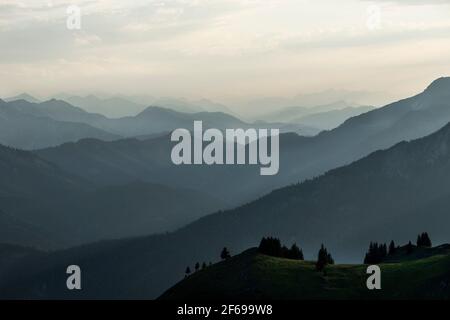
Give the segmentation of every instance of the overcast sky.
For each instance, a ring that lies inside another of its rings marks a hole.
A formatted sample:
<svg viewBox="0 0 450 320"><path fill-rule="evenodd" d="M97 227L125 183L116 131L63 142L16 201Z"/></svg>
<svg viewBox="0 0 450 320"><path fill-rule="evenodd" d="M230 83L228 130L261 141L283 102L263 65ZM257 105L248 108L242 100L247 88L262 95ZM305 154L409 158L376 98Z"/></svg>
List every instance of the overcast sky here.
<svg viewBox="0 0 450 320"><path fill-rule="evenodd" d="M145 94L194 98L207 98L221 102L228 102L268 96L292 96L331 89L358 91L376 91L400 97L412 94L423 89L432 79L450 74L450 1L426 1L412 0L390 1L332 0L179 0L160 1L144 0L125 1L121 0L83 1L0 0L0 96L6 96L26 91L36 95L45 96L61 92L80 93ZM69 30L66 25L68 6L76 4L82 9L80 30Z"/></svg>

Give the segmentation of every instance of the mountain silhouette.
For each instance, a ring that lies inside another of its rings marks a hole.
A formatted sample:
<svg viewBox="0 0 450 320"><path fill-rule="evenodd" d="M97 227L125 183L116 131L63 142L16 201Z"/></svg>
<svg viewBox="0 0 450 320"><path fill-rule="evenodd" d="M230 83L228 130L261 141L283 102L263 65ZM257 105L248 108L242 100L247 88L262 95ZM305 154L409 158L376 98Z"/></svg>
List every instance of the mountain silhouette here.
<svg viewBox="0 0 450 320"><path fill-rule="evenodd" d="M47 107L49 104L42 103L38 104L31 103L24 100L16 100L8 103L0 100L0 143L22 149L36 149L51 146L55 146L68 141L75 141L88 137L106 140L112 140L120 137L84 123L63 120L53 116L49 117L47 111L36 108L43 106ZM58 108L55 112L61 112Z"/></svg>
<svg viewBox="0 0 450 320"><path fill-rule="evenodd" d="M65 172L55 165L31 152L18 150L6 147L0 145L0 216L0 242L14 243L48 249L58 248L103 239L126 237L171 231L206 214L227 206L225 203L212 196L192 190L135 181L127 184L101 187L87 179Z"/></svg>
<svg viewBox="0 0 450 320"><path fill-rule="evenodd" d="M79 178L69 174L63 171L55 165L41 158L32 152L24 151L0 145L0 174L2 178L0 181L0 195L4 196L11 195L18 195L30 197L51 198L86 188L86 182Z"/></svg>
<svg viewBox="0 0 450 320"><path fill-rule="evenodd" d="M303 137L293 133L280 134L280 170L276 176L261 177L257 166L175 166L171 164L170 154L172 146L169 135L163 135L143 141L129 140L106 142L91 140L38 151L40 156L56 164L65 170L86 178L95 177L95 181L103 183L127 183L139 179L149 182L188 188L208 193L212 191L224 201L232 205L237 205L257 198L274 189L309 179L322 174L331 169L348 164L363 157L376 150L388 148L401 141L419 138L436 131L450 121L450 87L447 77L435 81L421 94L351 118L337 128L323 132L313 137ZM123 125L122 135L130 127L134 128L132 134L138 133L139 121L143 123L156 119L161 123L170 118L168 122L191 128L193 119L202 117L212 125L246 126L234 118L220 113L182 114L177 112L159 108L148 108L139 116L116 121L130 122ZM260 127L269 126L274 124L258 123ZM444 88L437 91L434 87ZM157 130L163 130L163 125Z"/></svg>
<svg viewBox="0 0 450 320"><path fill-rule="evenodd" d="M81 108L72 105L62 100L53 99L39 103L32 103L25 100L15 100L8 103L2 101L3 120L8 120L10 124L5 123L4 132L4 138L0 142L16 147L27 149L43 148L69 142L74 142L83 138L95 138L100 140L109 141L125 137L135 137L150 136L170 132L178 128L192 129L193 121L202 120L205 128L229 129L234 128L279 128L281 132L298 132L302 134L312 135L317 134L320 130L300 124L265 123L247 123L231 115L221 112L206 112L184 113L156 106L148 107L136 115L117 118L109 118L101 114L87 112ZM22 131L24 135L13 134L9 128L14 124L18 129ZM45 126L40 134L34 134L38 126ZM53 136L47 134L45 130L52 130Z"/></svg>
<svg viewBox="0 0 450 320"><path fill-rule="evenodd" d="M348 119L359 115L365 113L374 109L373 107L367 106L361 106L357 107L347 107L342 109L320 112L315 113L302 116L298 118L294 118L291 122L300 123L304 125L307 125L325 130L331 130L337 127L343 123Z"/></svg>
<svg viewBox="0 0 450 320"><path fill-rule="evenodd" d="M409 142L402 142L384 151L377 151L351 164L328 172L320 177L274 191L262 198L238 208L209 215L173 233L126 240L104 242L55 253L51 259L34 261L40 266L33 276L4 286L28 298L44 281L47 286L46 291L40 291L40 297L81 297L86 298L155 297L183 276L184 268L198 261L217 261L221 249L225 246L235 253L256 245L263 236L273 235L285 242L296 242L302 247L306 258L312 257L323 241L337 261L361 261L369 241L376 239L393 239L397 242L406 242L420 230L427 229L432 235L435 243L448 241L450 218L447 212L450 200L450 124L430 136ZM90 272L88 289L73 295L68 291L58 289L58 281L52 278L70 261L79 263ZM110 279L120 279L125 269L130 276L124 281Z"/></svg>
<svg viewBox="0 0 450 320"><path fill-rule="evenodd" d="M56 209L63 207L73 195L89 191L94 189L90 183L80 178L63 171L55 165L30 152L18 150L0 145L0 184L0 228L0 242L14 243L49 248L54 248L58 245L61 247L69 244L59 236L58 224L53 223L51 217L57 217L57 219L64 220L63 210Z"/></svg>
<svg viewBox="0 0 450 320"><path fill-rule="evenodd" d="M356 106L351 103L341 100L336 102L306 107L296 106L284 107L278 110L270 112L262 117L268 120L274 121L289 122L298 122L301 118L314 115L314 114L332 112L337 112L344 109L353 108L357 108L360 106Z"/></svg>
<svg viewBox="0 0 450 320"><path fill-rule="evenodd" d="M16 96L6 98L5 101L8 102L19 100L24 100L28 102L35 103L39 103L40 101L40 100L34 97L29 94L25 93L23 93Z"/></svg>
<svg viewBox="0 0 450 320"><path fill-rule="evenodd" d="M81 108L87 112L101 114L110 118L119 118L129 116L134 116L146 108L143 104L136 103L127 99L120 97L100 98L94 95L80 96L61 94L53 97L58 100L62 100L74 106Z"/></svg>
<svg viewBox="0 0 450 320"><path fill-rule="evenodd" d="M194 101L188 101L184 99L168 98L157 98L150 96L117 96L106 98L100 98L94 95L80 96L64 94L60 94L53 97L59 100L63 100L73 105L81 108L90 113L98 113L106 116L110 118L119 118L129 116L134 116L141 112L147 107L144 106L154 105L184 113L209 112L224 112L231 115L233 112L223 105L206 99L202 99Z"/></svg>

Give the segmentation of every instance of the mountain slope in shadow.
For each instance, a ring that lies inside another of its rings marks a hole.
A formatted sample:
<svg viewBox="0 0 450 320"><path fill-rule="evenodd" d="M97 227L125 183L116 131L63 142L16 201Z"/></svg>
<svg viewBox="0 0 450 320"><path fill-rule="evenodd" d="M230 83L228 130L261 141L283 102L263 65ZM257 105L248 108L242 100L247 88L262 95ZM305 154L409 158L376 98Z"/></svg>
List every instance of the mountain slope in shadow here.
<svg viewBox="0 0 450 320"><path fill-rule="evenodd" d="M171 231L206 214L227 206L227 204L212 196L192 190L153 184L137 182L100 188L90 181L64 171L52 163L45 160L33 153L0 146L0 217L0 241L44 248L60 248L102 239L126 237Z"/></svg>
<svg viewBox="0 0 450 320"><path fill-rule="evenodd" d="M373 107L367 106L360 106L358 107L348 107L341 109L322 112L315 113L297 118L291 121L294 122L299 123L322 129L323 130L331 130L337 127L346 121L346 120L370 111L375 109Z"/></svg>
<svg viewBox="0 0 450 320"><path fill-rule="evenodd" d="M284 242L296 242L302 247L307 257L315 254L321 243L325 243L337 261L360 261L368 242L375 240L393 239L397 242L406 242L420 230L428 230L436 243L448 242L450 218L447 212L450 201L450 124L432 135L410 142L402 142L385 151L378 151L345 167L332 170L320 177L277 190L258 200L238 208L207 216L175 232L164 235L99 243L54 253L51 258L44 261L36 261L28 278L26 270L16 270L22 279L4 286L11 295L46 298L62 297L67 298L154 298L182 277L186 266L199 261L216 261L221 250L225 245L234 253L256 245L263 236L272 235L280 238ZM63 269L68 263L81 265L87 275L85 289L73 295L63 288L64 282L59 282L57 275L65 276ZM36 288L42 288L44 282L47 289L36 294ZM125 272L128 276L126 281L120 281Z"/></svg>
<svg viewBox="0 0 450 320"><path fill-rule="evenodd" d="M38 154L44 158L57 164L65 170L87 178L92 175L100 183L126 183L136 180L138 176L145 181L194 189L207 193L213 191L226 202L236 205L252 200L275 189L320 175L331 169L348 164L363 157L376 150L388 148L401 141L419 138L437 131L450 121L450 78L443 78L435 81L421 94L351 118L337 128L312 137L303 137L290 133L280 134L280 169L278 175L261 177L258 166L173 166L170 157L172 146L169 135L164 135L143 141L130 140L106 142L92 140L39 150ZM150 118L164 111L156 108L149 108L143 114L152 114ZM192 117L185 124L188 128L192 128Z"/></svg>

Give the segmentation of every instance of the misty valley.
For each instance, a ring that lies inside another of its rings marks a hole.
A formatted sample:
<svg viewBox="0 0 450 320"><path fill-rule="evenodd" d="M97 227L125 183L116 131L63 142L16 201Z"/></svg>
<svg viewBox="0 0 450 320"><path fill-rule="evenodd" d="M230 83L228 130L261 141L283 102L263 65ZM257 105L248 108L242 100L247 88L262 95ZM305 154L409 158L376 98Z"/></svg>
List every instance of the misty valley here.
<svg viewBox="0 0 450 320"><path fill-rule="evenodd" d="M395 295L392 278L403 281L419 268L430 271L430 278L420 278L417 287L409 287L400 293L405 297L447 297L448 270L450 218L447 212L450 199L450 78L438 78L417 95L348 118L331 130L302 135L301 124L256 121L246 122L224 112L208 111L190 113L159 106L149 106L133 116L113 118L87 111L64 100L32 101L30 97L0 101L0 295L4 299L182 299L193 294L198 297L221 296L285 298L283 291L301 299L309 296L292 281L302 281L314 297L334 298L345 293L350 298L361 295L370 299ZM378 264L387 289L381 293L365 294L368 262ZM262 237L275 237L283 243L297 244L290 249L276 245L278 251L255 251ZM67 266L80 266L82 290L67 290ZM411 244L416 234L424 231L431 235L433 246L419 242ZM392 241L403 245L390 255L378 243ZM317 251L320 247L326 266L317 271ZM336 296L329 296L323 284L337 286ZM368 244L372 242L369 257L363 260ZM356 290L347 292L339 279Z"/></svg>
<svg viewBox="0 0 450 320"><path fill-rule="evenodd" d="M150 319L288 319L309 314L331 318L370 314L382 320L397 306L403 315L421 308L429 314L450 299L450 74L450 1L294 0L146 0L134 1L0 0L0 303L3 311L18 316L22 312L83 318L99 305L102 318L108 312L127 319L140 312ZM364 313L355 312L363 304Z"/></svg>

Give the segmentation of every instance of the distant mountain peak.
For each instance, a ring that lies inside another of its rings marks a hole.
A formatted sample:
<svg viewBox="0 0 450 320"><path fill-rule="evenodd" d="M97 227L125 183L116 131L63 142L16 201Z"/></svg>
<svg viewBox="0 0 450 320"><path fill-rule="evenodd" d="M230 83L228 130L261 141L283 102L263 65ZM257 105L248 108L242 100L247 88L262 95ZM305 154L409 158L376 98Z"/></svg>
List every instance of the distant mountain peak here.
<svg viewBox="0 0 450 320"><path fill-rule="evenodd" d="M143 110L143 111L138 114L139 115L150 113L159 112L175 113L176 111L173 110L168 108L152 105L153 106L149 106Z"/></svg>
<svg viewBox="0 0 450 320"><path fill-rule="evenodd" d="M425 91L426 92L431 94L446 95L450 95L450 77L442 77L438 79L437 79L430 84Z"/></svg>
<svg viewBox="0 0 450 320"><path fill-rule="evenodd" d="M78 108L73 106L69 103L64 100L53 98L49 99L51 100L45 101L45 102L49 104L55 105L56 104L61 105L70 106L74 108L75 108L79 109Z"/></svg>
<svg viewBox="0 0 450 320"><path fill-rule="evenodd" d="M33 103L39 103L40 101L36 98L32 96L31 95L26 93L21 93L23 94L19 94L19 95L7 98L6 101L9 102L18 100L22 100Z"/></svg>

